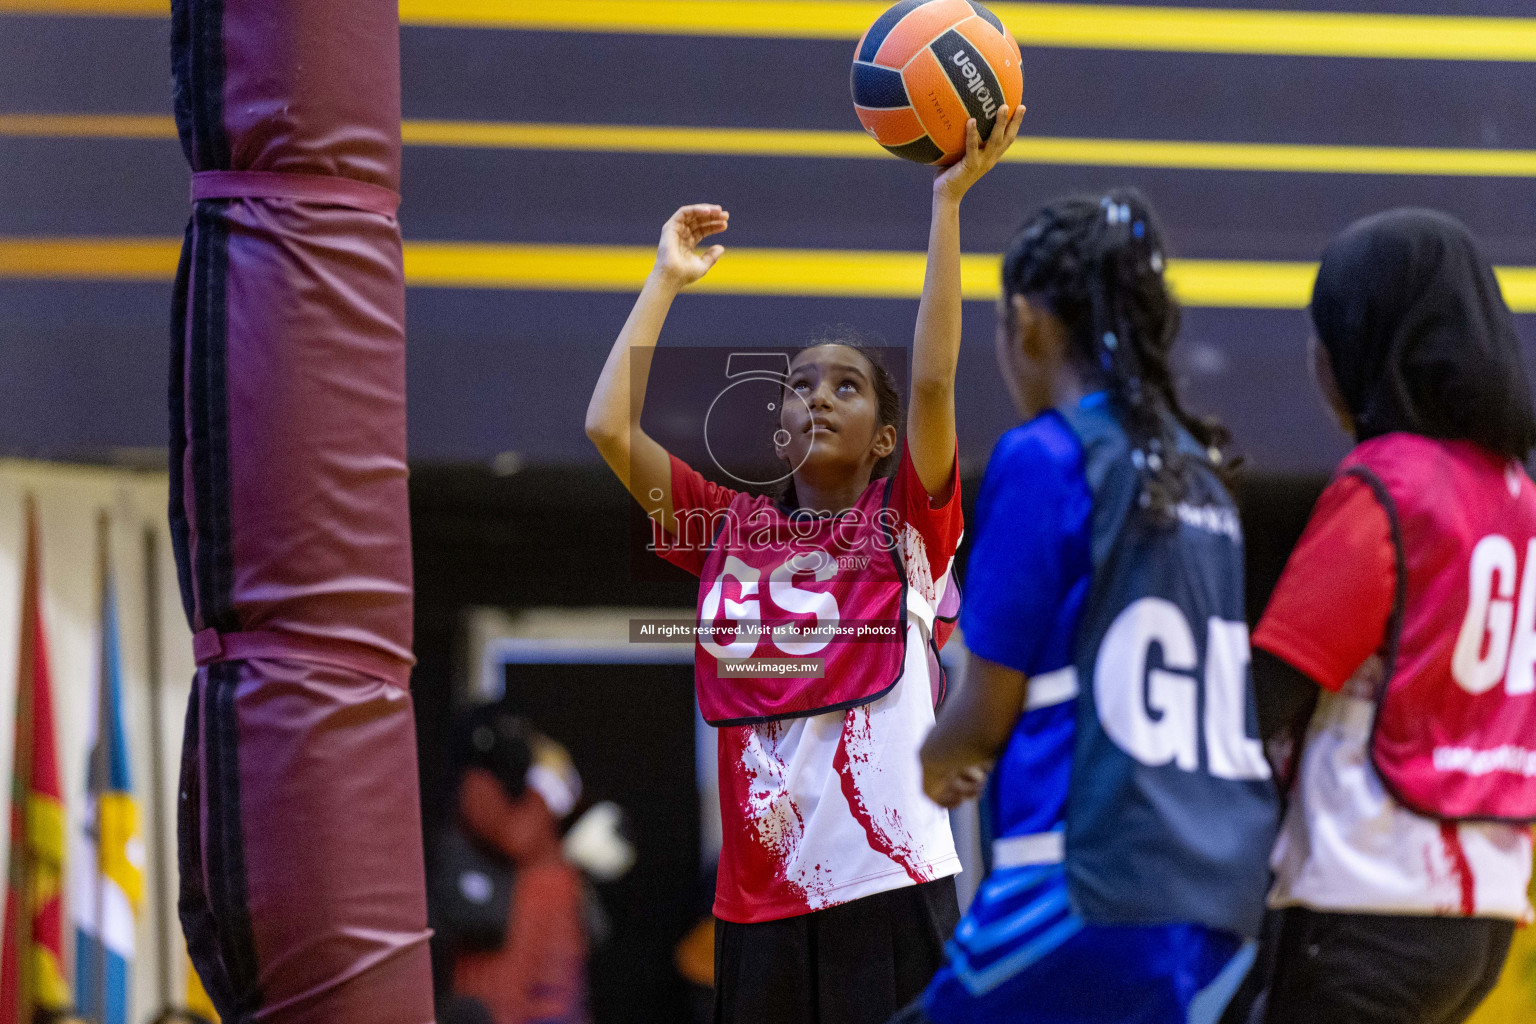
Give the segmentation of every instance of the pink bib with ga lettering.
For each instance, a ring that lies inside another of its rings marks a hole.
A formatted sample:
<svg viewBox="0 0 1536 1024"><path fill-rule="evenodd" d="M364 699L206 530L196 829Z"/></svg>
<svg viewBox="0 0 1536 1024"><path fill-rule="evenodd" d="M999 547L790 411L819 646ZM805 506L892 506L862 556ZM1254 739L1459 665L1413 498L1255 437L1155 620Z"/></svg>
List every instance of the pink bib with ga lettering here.
<svg viewBox="0 0 1536 1024"><path fill-rule="evenodd" d="M1536 487L1520 466L1465 441L1441 441L1410 434L1389 434L1361 444L1346 460L1342 471L1364 478L1390 513L1398 557L1397 609L1389 626L1387 670L1372 741L1373 760L1381 776L1401 803L1424 815L1446 819L1536 820Z"/></svg>
<svg viewBox="0 0 1536 1024"><path fill-rule="evenodd" d="M829 518L789 513L769 499L741 494L713 519L714 540L701 572L697 610L696 683L701 715L712 726L729 726L808 716L868 703L890 691L902 674L906 654L907 602L905 578L897 548L898 516L890 507L890 480L873 481L853 508Z"/></svg>

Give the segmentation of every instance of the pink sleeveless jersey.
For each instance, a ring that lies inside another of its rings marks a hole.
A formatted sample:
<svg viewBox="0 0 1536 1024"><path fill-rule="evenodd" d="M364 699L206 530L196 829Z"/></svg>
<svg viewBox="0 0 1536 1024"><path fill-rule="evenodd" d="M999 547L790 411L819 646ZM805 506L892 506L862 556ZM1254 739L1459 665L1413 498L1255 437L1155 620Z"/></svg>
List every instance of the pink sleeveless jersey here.
<svg viewBox="0 0 1536 1024"><path fill-rule="evenodd" d="M701 714L711 726L731 726L811 716L869 703L889 692L904 672L909 610L915 613L936 648L931 661L934 703L941 698L944 677L935 654L952 630L958 590L946 587L941 603L927 565L916 566L919 593L909 595L906 567L913 545L927 549L902 506L912 469L904 456L896 477L872 481L854 507L835 517L793 513L775 501L711 485L685 464L674 459L673 473L678 535L657 546L662 556L698 574L696 680Z"/></svg>
<svg viewBox="0 0 1536 1024"><path fill-rule="evenodd" d="M1341 472L1359 476L1374 489L1392 520L1397 559L1397 598L1387 641L1387 676L1372 740L1373 761L1399 802L1422 814L1443 819L1536 820L1536 487L1520 466L1467 442L1445 442L1409 434L1390 434L1359 445L1344 462Z"/></svg>

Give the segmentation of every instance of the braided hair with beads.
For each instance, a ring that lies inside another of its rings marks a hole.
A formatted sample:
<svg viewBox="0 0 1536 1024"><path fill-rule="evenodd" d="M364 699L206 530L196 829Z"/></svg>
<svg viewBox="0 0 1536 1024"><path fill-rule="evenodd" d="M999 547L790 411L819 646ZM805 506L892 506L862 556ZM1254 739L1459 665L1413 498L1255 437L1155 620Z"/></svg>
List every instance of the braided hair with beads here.
<svg viewBox="0 0 1536 1024"><path fill-rule="evenodd" d="M1183 426L1204 450L1211 465L1226 476L1222 447L1230 437L1220 423L1188 413L1178 397L1169 357L1181 323L1180 310L1164 279L1166 260L1161 228L1148 202L1138 191L1125 188L1101 197L1072 197L1053 202L1027 221L1009 248L1003 264L1004 297L1022 296L1049 309L1070 332L1070 356L1088 381L1102 382L1131 439L1133 461L1141 476L1140 506L1167 518L1184 495L1188 460L1177 441L1175 424Z"/></svg>

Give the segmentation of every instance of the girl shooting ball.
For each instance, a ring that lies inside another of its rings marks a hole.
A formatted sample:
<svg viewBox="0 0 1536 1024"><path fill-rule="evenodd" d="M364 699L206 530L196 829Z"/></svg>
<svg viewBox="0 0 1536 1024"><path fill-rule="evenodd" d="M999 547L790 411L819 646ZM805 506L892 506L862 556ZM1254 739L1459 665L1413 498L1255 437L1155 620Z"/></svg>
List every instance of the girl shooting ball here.
<svg viewBox="0 0 1536 1024"><path fill-rule="evenodd" d="M726 250L705 240L727 229L728 214L718 206L685 206L665 225L654 269L609 356L588 409L587 434L632 495L656 516L660 554L701 577L696 671L699 702L706 719L717 726L723 841L717 884L716 1016L728 1022L882 1022L917 993L941 961L944 942L959 915L952 877L959 869L945 811L923 796L917 754L943 683L933 652L939 605L951 588L949 570L962 530L953 387L961 337L959 205L966 192L997 163L1016 137L1024 110L1003 108L985 145L974 120L968 124L966 155L934 180L927 274L916 327L904 448L899 403L889 374L872 354L833 338L805 347L791 360L775 446L794 474L785 503L716 486L669 453L641 428L641 401L651 352L677 292L706 275ZM752 657L807 660L796 675L755 678ZM700 514L721 525L697 545L679 524ZM894 637L853 639L845 627L895 623ZM815 630L788 640L789 624Z"/></svg>

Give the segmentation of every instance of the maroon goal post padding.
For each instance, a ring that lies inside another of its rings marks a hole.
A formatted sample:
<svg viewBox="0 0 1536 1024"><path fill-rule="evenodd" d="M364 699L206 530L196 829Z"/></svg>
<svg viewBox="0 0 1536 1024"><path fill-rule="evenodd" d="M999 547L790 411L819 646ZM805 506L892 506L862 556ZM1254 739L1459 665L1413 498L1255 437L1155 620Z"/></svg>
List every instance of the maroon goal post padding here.
<svg viewBox="0 0 1536 1024"><path fill-rule="evenodd" d="M433 1017L413 715L410 694L412 591L405 457L404 299L398 205L400 142L398 23L394 0L174 0L172 41L177 123L193 177L193 206L176 289L171 370L171 518L182 591L199 665L187 714L179 808L180 914L195 964L226 1024L427 1024Z"/></svg>

